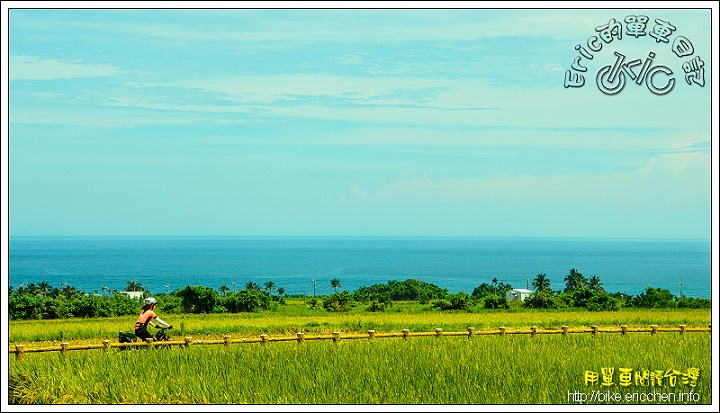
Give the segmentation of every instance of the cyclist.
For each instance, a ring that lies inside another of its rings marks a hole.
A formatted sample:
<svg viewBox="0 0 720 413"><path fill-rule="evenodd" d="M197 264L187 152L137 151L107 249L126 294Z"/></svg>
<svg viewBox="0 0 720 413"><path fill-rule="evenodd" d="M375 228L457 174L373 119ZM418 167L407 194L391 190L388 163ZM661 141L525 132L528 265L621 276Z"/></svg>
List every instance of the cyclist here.
<svg viewBox="0 0 720 413"><path fill-rule="evenodd" d="M153 320L159 324L170 329L173 329L171 325L165 322L158 317L154 310L157 303L156 299L152 297L149 297L144 300L145 303L135 325L135 334L138 339L144 341L148 338L152 338L152 335L147 330L147 325L149 324L156 328L160 328L153 323Z"/></svg>

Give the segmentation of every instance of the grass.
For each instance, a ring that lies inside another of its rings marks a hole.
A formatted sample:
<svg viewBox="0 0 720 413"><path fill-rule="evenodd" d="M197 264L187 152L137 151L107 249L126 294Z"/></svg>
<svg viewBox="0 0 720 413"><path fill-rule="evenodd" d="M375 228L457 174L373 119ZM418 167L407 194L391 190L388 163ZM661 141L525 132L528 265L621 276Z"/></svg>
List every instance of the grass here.
<svg viewBox="0 0 720 413"><path fill-rule="evenodd" d="M574 309L550 310L530 310L514 308L507 310L485 310L466 312L441 312L416 303L396 303L386 312L375 313L364 311L364 307L358 307L347 313L331 313L321 309L310 310L300 300L287 300L287 305L281 306L275 311L256 313L222 314L161 314L162 318L173 325L172 336L177 337L191 336L197 339L219 339L226 335L237 337L256 337L263 333L279 336L293 336L298 332L318 334L365 332L371 328L379 332L400 332L404 327L414 331L434 331L436 327L447 331L465 331L470 326L475 327L475 331L494 330L501 326L512 328L528 328L533 325L541 329L557 329L564 325L571 327L588 327L592 325L616 328L623 324L633 327L648 327L654 323L662 327L684 324L690 327L707 327L711 321L711 311L707 309L622 309L616 312L592 312ZM103 339L117 340L118 331L132 331L136 316L95 319L9 321L9 343L12 349L16 343L27 347L59 344L64 341L76 343L100 343Z"/></svg>
<svg viewBox="0 0 720 413"><path fill-rule="evenodd" d="M668 394L696 391L701 404L711 404L711 335L706 333L660 333L656 335L633 333L626 335L610 334L537 335L522 335L459 337L424 337L345 340L340 341L272 342L266 347L257 343L130 350L51 352L26 353L22 361L9 356L9 399L11 404L375 404L566 404L575 402L568 394L610 390L624 394L660 390ZM174 339L189 335L196 339L256 337L263 333L273 336L294 336L298 331L315 334L379 332L422 331L466 331L470 325L478 332L505 326L509 329L558 329L564 325L575 328L597 325L602 328L668 326L708 327L712 311L691 309L675 310L622 309L616 312L589 312L585 310L475 310L468 312L440 312L415 303L396 303L385 313L369 313L360 306L347 313L330 313L321 309L311 310L300 300L290 300L276 311L245 314L161 314L162 318L175 326ZM117 331L131 331L135 316L98 319L15 321L9 323L10 348L22 343L26 348L57 345L61 342L100 344L103 339L117 340ZM639 373L700 371L695 388L681 382L675 387L619 386L620 368L630 368ZM615 369L615 383L609 387L585 384L587 371L600 373L605 367ZM151 384L153 392L136 391Z"/></svg>
<svg viewBox="0 0 720 413"><path fill-rule="evenodd" d="M711 404L711 335L700 333L685 334L663 333L654 336L642 334L624 336L615 334L593 336L589 334L538 336L478 336L469 340L463 337L417 337L409 339L348 340L335 344L328 340L299 343L244 344L123 351L81 351L60 355L56 353L38 353L26 356L24 361L11 360L9 367L10 404L115 404L119 403L218 404L565 404L574 402L568 395L574 392L610 391L623 393L661 391L666 393L697 392L701 404ZM637 372L677 370L682 373L696 367L700 373L695 388L678 380L675 386L619 385L619 368L630 368ZM587 371L601 372L603 368L615 368L613 386L587 385L584 378ZM152 392L137 392L150 385Z"/></svg>

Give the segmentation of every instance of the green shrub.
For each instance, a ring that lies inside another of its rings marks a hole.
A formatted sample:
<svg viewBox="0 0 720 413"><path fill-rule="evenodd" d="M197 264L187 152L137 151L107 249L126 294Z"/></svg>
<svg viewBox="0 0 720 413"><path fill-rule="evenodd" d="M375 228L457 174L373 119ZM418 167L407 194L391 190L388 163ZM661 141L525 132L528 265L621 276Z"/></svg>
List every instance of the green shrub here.
<svg viewBox="0 0 720 413"><path fill-rule="evenodd" d="M325 310L332 312L342 312L349 311L354 305L354 301L350 293L346 291L343 291L339 293L334 293L324 299L322 305Z"/></svg>
<svg viewBox="0 0 720 413"><path fill-rule="evenodd" d="M684 297L677 300L676 303L677 308L712 308L712 302L710 299L698 298L694 298Z"/></svg>
<svg viewBox="0 0 720 413"><path fill-rule="evenodd" d="M387 306L387 304L383 302L377 301L372 301L368 307L367 307L366 311L373 312L382 312L386 310Z"/></svg>
<svg viewBox="0 0 720 413"><path fill-rule="evenodd" d="M476 304L474 300L471 296L464 292L457 292L459 293L450 294L445 298L440 299L433 302L432 305L433 308L441 310L468 310L472 306Z"/></svg>
<svg viewBox="0 0 720 413"><path fill-rule="evenodd" d="M523 307L527 308L544 309L552 309L559 308L558 304L555 297L548 293L542 292L534 292L525 298L523 303Z"/></svg>
<svg viewBox="0 0 720 413"><path fill-rule="evenodd" d="M504 295L488 294L483 299L483 307L486 309L497 309L502 308L506 309L510 307L509 306L506 298Z"/></svg>
<svg viewBox="0 0 720 413"><path fill-rule="evenodd" d="M653 308L672 308L676 306L675 297L669 290L658 288L648 286L645 291L631 300L632 306L636 307Z"/></svg>
<svg viewBox="0 0 720 413"><path fill-rule="evenodd" d="M175 295L181 298L183 311L187 313L212 313L213 308L218 297L218 293L212 288L204 286L188 286L176 292Z"/></svg>
<svg viewBox="0 0 720 413"><path fill-rule="evenodd" d="M42 319L46 314L46 307L47 301L39 296L28 294L16 295L14 294L9 296L8 302L9 318L11 320L34 319Z"/></svg>
<svg viewBox="0 0 720 413"><path fill-rule="evenodd" d="M598 293L587 301L587 306L588 310L593 311L618 311L618 305L616 300L607 294L602 293Z"/></svg>
<svg viewBox="0 0 720 413"><path fill-rule="evenodd" d="M215 307L214 305L212 312L215 313L228 313L228 309L225 307L221 305L216 305Z"/></svg>
<svg viewBox="0 0 720 413"><path fill-rule="evenodd" d="M238 292L227 293L224 297L218 297L218 304L232 313L245 312L257 312L261 310L268 310L274 308L277 303L267 291L261 290L255 290L245 289Z"/></svg>
<svg viewBox="0 0 720 413"><path fill-rule="evenodd" d="M155 296L158 300L157 311L155 312L166 314L175 314L182 313L182 299L174 294L168 294L170 295Z"/></svg>
<svg viewBox="0 0 720 413"><path fill-rule="evenodd" d="M568 294L570 298L570 305L573 307L587 307L588 301L595 296L596 292L591 289L587 287L582 287L571 291Z"/></svg>
<svg viewBox="0 0 720 413"><path fill-rule="evenodd" d="M474 288L471 296L479 298L483 298L489 295L505 296L507 292L513 289L512 285L501 282L497 283L497 280L493 280L496 281L492 284L484 283L479 286Z"/></svg>
<svg viewBox="0 0 720 413"><path fill-rule="evenodd" d="M408 279L404 281L389 280L386 284L375 284L368 287L361 287L352 293L354 300L359 301L384 300L387 296L387 300L402 301L416 300L425 303L433 299L443 299L447 294L447 289L441 288L434 284L421 281L417 279Z"/></svg>

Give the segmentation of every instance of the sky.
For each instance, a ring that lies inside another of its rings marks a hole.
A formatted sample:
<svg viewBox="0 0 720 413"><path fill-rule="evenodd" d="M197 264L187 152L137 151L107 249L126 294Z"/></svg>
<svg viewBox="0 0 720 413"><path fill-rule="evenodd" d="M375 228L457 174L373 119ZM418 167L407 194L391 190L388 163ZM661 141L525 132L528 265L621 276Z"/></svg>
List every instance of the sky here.
<svg viewBox="0 0 720 413"><path fill-rule="evenodd" d="M4 191L9 235L430 236L710 239L713 209L712 177L717 177L712 136L718 137L711 99L717 100L716 44L711 44L717 13L716 2L682 3L696 9L526 9L503 3L504 8L460 9L287 9L280 2L253 9L223 9L223 2L213 9L83 9L71 8L40 9L33 3L9 2L3 70L8 109L4 119ZM619 54L632 66L609 80ZM568 76L584 76L582 87L566 86ZM622 30L607 33L617 22Z"/></svg>

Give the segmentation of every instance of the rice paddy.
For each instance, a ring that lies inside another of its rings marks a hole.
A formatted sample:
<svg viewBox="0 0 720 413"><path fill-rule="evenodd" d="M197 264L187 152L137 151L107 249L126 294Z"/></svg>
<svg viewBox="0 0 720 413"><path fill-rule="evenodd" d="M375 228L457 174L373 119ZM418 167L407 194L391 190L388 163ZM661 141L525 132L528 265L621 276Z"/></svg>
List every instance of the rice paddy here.
<svg viewBox="0 0 720 413"><path fill-rule="evenodd" d="M22 361L10 356L9 370L10 404L18 404L384 404L711 404L711 334L666 332L653 335L645 333L623 334L488 335L396 338L286 342L255 343L124 350L93 350L26 354ZM304 314L269 314L188 316L179 314L171 323L193 338L211 338L231 334L234 338L264 334L295 334L299 331L322 334L333 332L400 331L403 327L415 331L466 331L471 324L478 331L496 329L500 325L522 329L536 324L538 329L595 325L617 327L620 323L633 327L686 325L708 327L710 311L686 310L681 311L625 310L616 313L562 312L489 312L482 314L422 312L333 314L320 312L314 317ZM10 322L10 343L29 347L58 341L60 331L64 340L99 343L104 338L117 340L117 330L132 323L131 318L58 322ZM153 392L138 392L137 389L152 383Z"/></svg>

